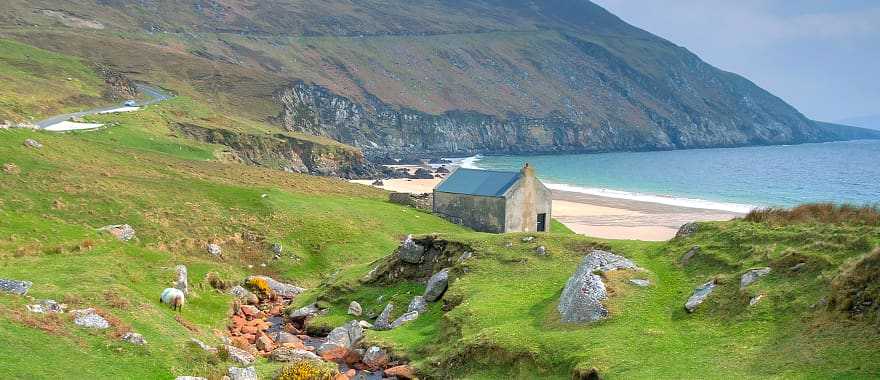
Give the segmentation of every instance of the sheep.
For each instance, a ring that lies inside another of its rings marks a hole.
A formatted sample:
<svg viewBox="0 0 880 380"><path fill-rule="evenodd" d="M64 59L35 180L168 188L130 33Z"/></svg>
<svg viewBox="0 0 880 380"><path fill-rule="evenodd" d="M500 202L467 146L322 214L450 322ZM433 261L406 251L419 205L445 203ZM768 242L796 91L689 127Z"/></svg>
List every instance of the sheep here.
<svg viewBox="0 0 880 380"><path fill-rule="evenodd" d="M185 303L185 297L184 293L180 290L175 288L165 288L160 297L160 302L171 306L172 310L180 311Z"/></svg>

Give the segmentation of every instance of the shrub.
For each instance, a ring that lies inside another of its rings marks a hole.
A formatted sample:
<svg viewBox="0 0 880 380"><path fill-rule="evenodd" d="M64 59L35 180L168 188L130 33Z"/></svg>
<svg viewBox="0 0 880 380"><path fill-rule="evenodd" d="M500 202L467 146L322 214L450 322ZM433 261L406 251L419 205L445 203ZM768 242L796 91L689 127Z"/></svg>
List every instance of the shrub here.
<svg viewBox="0 0 880 380"><path fill-rule="evenodd" d="M253 277L248 280L247 284L251 289L251 290L263 296L259 298L263 298L268 297L273 293L266 279L259 277Z"/></svg>
<svg viewBox="0 0 880 380"><path fill-rule="evenodd" d="M276 376L274 380L331 380L339 373L335 364L321 361L301 359L283 367Z"/></svg>
<svg viewBox="0 0 880 380"><path fill-rule="evenodd" d="M880 208L873 206L836 205L831 203L819 203L802 205L791 209L775 208L769 208L752 210L745 216L744 220L757 223L763 223L777 225L782 225L810 223L845 224L880 226Z"/></svg>

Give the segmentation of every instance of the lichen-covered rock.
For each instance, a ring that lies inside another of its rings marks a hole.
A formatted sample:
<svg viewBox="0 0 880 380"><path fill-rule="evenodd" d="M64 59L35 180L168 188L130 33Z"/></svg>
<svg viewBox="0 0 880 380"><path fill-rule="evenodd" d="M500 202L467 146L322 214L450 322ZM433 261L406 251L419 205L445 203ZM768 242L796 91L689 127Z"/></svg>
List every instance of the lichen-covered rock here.
<svg viewBox="0 0 880 380"><path fill-rule="evenodd" d="M206 246L208 253L215 257L219 257L218 258L222 256L222 249L219 245L214 243L211 243Z"/></svg>
<svg viewBox="0 0 880 380"><path fill-rule="evenodd" d="M757 281L761 277L765 276L771 272L771 268L767 267L757 268L751 269L744 273L741 277L740 288L742 289Z"/></svg>
<svg viewBox="0 0 880 380"><path fill-rule="evenodd" d="M425 292L423 296L427 302L434 302L441 298L448 286L448 282L449 268L445 268L430 277L427 284Z"/></svg>
<svg viewBox="0 0 880 380"><path fill-rule="evenodd" d="M373 324L373 329L378 330L386 330L391 329L390 316L393 311L394 307L393 303L388 303L381 313L377 318Z"/></svg>
<svg viewBox="0 0 880 380"><path fill-rule="evenodd" d="M4 279L0 279L0 292L10 293L18 295L26 295L29 289L32 287L33 283L29 281L23 281Z"/></svg>
<svg viewBox="0 0 880 380"><path fill-rule="evenodd" d="M101 228L100 230L104 231L109 233L121 241L128 241L134 238L136 234L135 230L131 226L127 224L123 224L121 225L109 225Z"/></svg>
<svg viewBox="0 0 880 380"><path fill-rule="evenodd" d="M121 338L122 340L135 345L143 345L147 344L146 339L141 334L133 332L126 332Z"/></svg>
<svg viewBox="0 0 880 380"><path fill-rule="evenodd" d="M277 281L270 277L266 276L250 276L247 280L248 284L254 279L260 279L266 281L270 289L278 295L282 297L288 298L292 298L301 293L305 291L305 289L291 284L288 284Z"/></svg>
<svg viewBox="0 0 880 380"><path fill-rule="evenodd" d="M398 250L398 256L402 261L413 264L418 264L422 262L424 258L425 248L415 243L413 239L412 235L408 235L404 241L401 244Z"/></svg>
<svg viewBox="0 0 880 380"><path fill-rule="evenodd" d="M290 362L298 360L322 360L315 353L302 349L284 347L280 347L272 351L269 357L271 361L282 362Z"/></svg>
<svg viewBox="0 0 880 380"><path fill-rule="evenodd" d="M358 316L362 316L363 310L360 304L356 301L352 301L349 305L347 313L350 315Z"/></svg>
<svg viewBox="0 0 880 380"><path fill-rule="evenodd" d="M224 348L228 355L230 359L242 365L250 365L254 363L256 359L253 355L246 351L234 346L229 345L225 345Z"/></svg>
<svg viewBox="0 0 880 380"><path fill-rule="evenodd" d="M96 310L92 308L88 308L86 309L74 310L72 313L74 317L74 323L77 325L88 328L101 329L106 329L110 327L110 323L104 318L97 314Z"/></svg>
<svg viewBox="0 0 880 380"><path fill-rule="evenodd" d="M428 305L423 296L415 296L411 301L408 306L407 312L414 312L423 313L428 310Z"/></svg>
<svg viewBox="0 0 880 380"><path fill-rule="evenodd" d="M676 233L675 238L685 238L690 236L699 231L699 224L696 222L690 222L682 225Z"/></svg>
<svg viewBox="0 0 880 380"><path fill-rule="evenodd" d="M636 265L631 261L621 256L606 251L594 250L584 258L574 274L566 283L557 308L563 322L574 323L591 322L603 319L608 316L608 311L601 302L607 298L607 290L600 276L595 272L607 272L620 269L637 269Z"/></svg>
<svg viewBox="0 0 880 380"><path fill-rule="evenodd" d="M419 316L419 312L415 311L410 311L400 316L396 319L390 324L390 328L393 329L401 326L404 324L417 319Z"/></svg>
<svg viewBox="0 0 880 380"><path fill-rule="evenodd" d="M711 294L715 287L716 283L714 279L696 288L685 304L685 309L690 313L694 312L698 306L704 302L707 297Z"/></svg>
<svg viewBox="0 0 880 380"><path fill-rule="evenodd" d="M231 380L257 380L257 372L255 367L252 366L247 368L231 367L228 368L228 375Z"/></svg>

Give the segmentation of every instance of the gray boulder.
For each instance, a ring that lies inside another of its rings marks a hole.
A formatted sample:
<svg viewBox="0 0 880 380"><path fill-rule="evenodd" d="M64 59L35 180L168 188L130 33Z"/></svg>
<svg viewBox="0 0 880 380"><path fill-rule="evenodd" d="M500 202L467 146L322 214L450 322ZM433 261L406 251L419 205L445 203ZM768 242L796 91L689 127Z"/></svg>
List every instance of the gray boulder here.
<svg viewBox="0 0 880 380"><path fill-rule="evenodd" d="M425 290L424 297L427 302L434 302L441 298L443 294L446 290L448 285L448 280L449 268L445 268L430 277Z"/></svg>
<svg viewBox="0 0 880 380"><path fill-rule="evenodd" d="M606 251L594 250L584 258L574 274L568 280L563 291L557 308L563 322L574 323L592 322L608 317L608 311L601 302L607 298L607 290L600 276L596 272L603 273L620 269L637 269L636 265L631 261L621 256Z"/></svg>
<svg viewBox="0 0 880 380"><path fill-rule="evenodd" d="M283 247L282 243L278 242L274 243L273 242L272 249L273 253L276 255L281 255L283 252Z"/></svg>
<svg viewBox="0 0 880 380"><path fill-rule="evenodd" d="M256 360L254 356L248 352L237 347L229 345L225 345L224 348L228 354L229 358L238 363L242 365L249 365L253 364Z"/></svg>
<svg viewBox="0 0 880 380"><path fill-rule="evenodd" d="M213 347L212 347L201 341L195 338L191 338L190 341L195 345L204 351L210 354L216 354L217 352L217 348Z"/></svg>
<svg viewBox="0 0 880 380"><path fill-rule="evenodd" d="M364 337L364 330L357 321L350 321L344 325L333 329L327 337L325 342L319 346L316 352L319 355L328 351L335 351L341 348L347 350L353 349Z"/></svg>
<svg viewBox="0 0 880 380"><path fill-rule="evenodd" d="M133 332L126 332L121 338L122 340L135 345L143 345L147 344L146 339L141 334Z"/></svg>
<svg viewBox="0 0 880 380"><path fill-rule="evenodd" d="M136 232L130 225L126 224L122 224L120 225L110 225L102 227L100 230L109 233L121 241L129 241L136 236Z"/></svg>
<svg viewBox="0 0 880 380"><path fill-rule="evenodd" d="M26 295L29 289L32 287L33 283L29 281L20 281L16 280L0 279L0 292L10 293L18 295Z"/></svg>
<svg viewBox="0 0 880 380"><path fill-rule="evenodd" d="M177 277L174 287L184 293L184 295L189 295L188 288L188 271L186 265L178 265L175 267L176 279Z"/></svg>
<svg viewBox="0 0 880 380"><path fill-rule="evenodd" d="M63 313L66 305L58 303L58 302L50 299L46 299L39 302L40 303L34 304L26 305L26 308L31 312L42 314L43 313Z"/></svg>
<svg viewBox="0 0 880 380"><path fill-rule="evenodd" d="M404 324L417 319L419 316L419 312L415 311L410 311L400 316L396 319L390 324L390 328L393 329L401 326Z"/></svg>
<svg viewBox="0 0 880 380"><path fill-rule="evenodd" d="M389 360L387 353L379 347L375 346L370 346L365 352L363 356L362 361L368 367L373 369L377 369L384 368L388 364Z"/></svg>
<svg viewBox="0 0 880 380"><path fill-rule="evenodd" d="M546 249L544 246L540 246L536 248L536 253L540 256L545 256L546 254Z"/></svg>
<svg viewBox="0 0 880 380"><path fill-rule="evenodd" d="M262 279L266 281L271 290L281 297L288 298L292 298L298 295L306 290L306 289L290 284L288 284L277 281L270 277L266 276L250 276L246 281L250 282L253 279Z"/></svg>
<svg viewBox="0 0 880 380"><path fill-rule="evenodd" d="M77 325L88 328L99 329L106 329L110 327L110 325L108 321L96 313L95 309L91 308L72 311L74 322Z"/></svg>
<svg viewBox="0 0 880 380"><path fill-rule="evenodd" d="M418 264L422 262L424 258L425 248L415 243L411 235L408 235L404 241L401 244L398 250L398 255L401 260L407 263Z"/></svg>
<svg viewBox="0 0 880 380"><path fill-rule="evenodd" d="M675 238L685 238L690 236L699 231L699 224L696 222L691 222L685 224L680 227L675 236Z"/></svg>
<svg viewBox="0 0 880 380"><path fill-rule="evenodd" d="M701 250L700 246L694 246L690 249L681 257L680 262L682 266L684 266L688 265L689 261L694 257L701 252Z"/></svg>
<svg viewBox="0 0 880 380"><path fill-rule="evenodd" d="M231 367L228 368L228 377L232 380L257 380L257 372L255 367L252 366L247 368Z"/></svg>
<svg viewBox="0 0 880 380"><path fill-rule="evenodd" d="M757 268L751 269L746 272L741 276L741 280L740 287L742 289L757 281L761 277L765 276L771 272L771 268L767 267Z"/></svg>
<svg viewBox="0 0 880 380"><path fill-rule="evenodd" d="M43 145L37 141L33 139L27 138L29 139L24 140L23 145L27 147L36 149L40 149L44 146Z"/></svg>
<svg viewBox="0 0 880 380"><path fill-rule="evenodd" d="M636 286L643 287L647 287L651 284L648 280L642 279L630 279L629 282L634 285Z"/></svg>
<svg viewBox="0 0 880 380"><path fill-rule="evenodd" d="M222 255L222 249L218 244L210 243L209 243L206 248L209 254L210 254L215 257L221 257Z"/></svg>
<svg viewBox="0 0 880 380"><path fill-rule="evenodd" d="M700 304L702 304L712 292L717 284L714 279L696 288L685 304L685 309L690 313L694 312Z"/></svg>
<svg viewBox="0 0 880 380"><path fill-rule="evenodd" d="M390 316L393 311L394 307L393 303L388 303L379 316L378 316L373 325L373 329L378 330L386 330L391 329Z"/></svg>
<svg viewBox="0 0 880 380"><path fill-rule="evenodd" d="M230 289L228 293L240 299L246 299L250 298L253 294L248 290L240 285L236 285Z"/></svg>
<svg viewBox="0 0 880 380"><path fill-rule="evenodd" d="M290 362L300 360L310 360L319 361L322 359L314 353L303 349L298 349L286 347L281 347L272 351L269 358L273 361L278 362Z"/></svg>
<svg viewBox="0 0 880 380"><path fill-rule="evenodd" d="M300 319L309 317L315 315L317 315L320 311L316 304L311 304L292 311L288 314L289 318L294 319Z"/></svg>
<svg viewBox="0 0 880 380"><path fill-rule="evenodd" d="M283 345L289 343L302 343L301 339L294 335L285 331L279 331L273 334L270 334L270 338L278 345Z"/></svg>
<svg viewBox="0 0 880 380"><path fill-rule="evenodd" d="M408 307L407 312L414 312L423 313L428 310L428 305L423 296L415 296L411 301Z"/></svg>
<svg viewBox="0 0 880 380"><path fill-rule="evenodd" d="M350 315L359 316L361 316L363 312L362 306L356 301L352 301L349 306L348 309L347 313Z"/></svg>

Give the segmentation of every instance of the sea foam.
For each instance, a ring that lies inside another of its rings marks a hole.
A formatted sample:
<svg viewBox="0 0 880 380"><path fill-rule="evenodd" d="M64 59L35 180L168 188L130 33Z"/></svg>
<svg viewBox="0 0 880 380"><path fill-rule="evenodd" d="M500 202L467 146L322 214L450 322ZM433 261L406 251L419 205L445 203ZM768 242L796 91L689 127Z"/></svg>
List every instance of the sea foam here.
<svg viewBox="0 0 880 380"><path fill-rule="evenodd" d="M610 198L630 200L681 207L714 210L745 214L758 207L753 205L710 201L699 199L656 195L600 188L590 188L566 184L548 183L544 183L550 189L584 194Z"/></svg>

